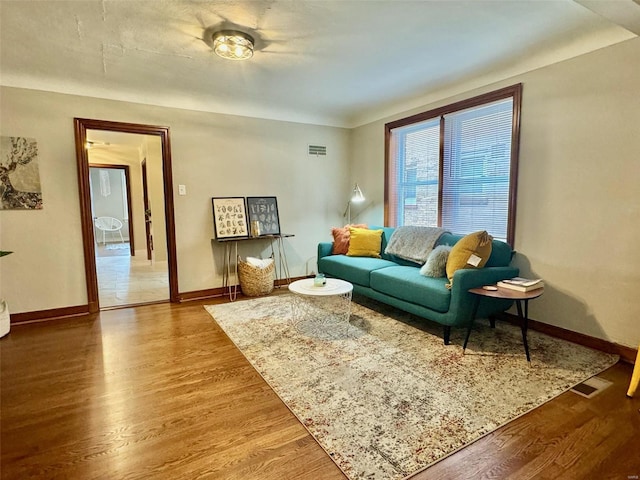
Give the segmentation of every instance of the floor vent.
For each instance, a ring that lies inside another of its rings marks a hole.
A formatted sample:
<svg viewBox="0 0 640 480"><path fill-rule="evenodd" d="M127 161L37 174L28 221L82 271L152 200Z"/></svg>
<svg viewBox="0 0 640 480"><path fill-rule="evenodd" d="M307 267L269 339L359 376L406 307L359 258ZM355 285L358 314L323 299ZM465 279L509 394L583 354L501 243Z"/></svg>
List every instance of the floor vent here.
<svg viewBox="0 0 640 480"><path fill-rule="evenodd" d="M611 385L613 383L598 377L593 377L575 386L571 390L572 392L577 394L586 398L591 398L599 393Z"/></svg>
<svg viewBox="0 0 640 480"><path fill-rule="evenodd" d="M309 155L320 156L326 156L327 152L327 147L325 146L313 145L309 145L308 148L308 153Z"/></svg>

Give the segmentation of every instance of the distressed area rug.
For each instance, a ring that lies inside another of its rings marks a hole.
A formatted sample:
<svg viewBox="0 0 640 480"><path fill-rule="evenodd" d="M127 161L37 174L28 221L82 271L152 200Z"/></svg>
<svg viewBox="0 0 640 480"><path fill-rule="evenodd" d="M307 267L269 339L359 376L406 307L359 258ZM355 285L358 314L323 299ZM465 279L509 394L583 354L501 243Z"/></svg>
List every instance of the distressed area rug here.
<svg viewBox="0 0 640 480"><path fill-rule="evenodd" d="M285 294L205 307L210 314L263 377L350 479L401 479L410 476L616 363L619 358L535 332L528 332L532 363L527 365L519 328L499 322L495 329L481 323L472 333L466 353L462 353L464 329L453 329L449 347L443 344L441 329L431 325L426 328L412 316L376 303L368 303L379 312L353 302L351 320L348 325L328 322L321 318L292 318L292 296Z"/></svg>

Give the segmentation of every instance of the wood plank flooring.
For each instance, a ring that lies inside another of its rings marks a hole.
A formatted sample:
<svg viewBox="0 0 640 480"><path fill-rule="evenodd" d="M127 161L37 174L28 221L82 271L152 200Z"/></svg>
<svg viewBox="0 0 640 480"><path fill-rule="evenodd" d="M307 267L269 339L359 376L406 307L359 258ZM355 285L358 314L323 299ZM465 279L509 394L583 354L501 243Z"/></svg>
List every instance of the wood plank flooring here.
<svg viewBox="0 0 640 480"><path fill-rule="evenodd" d="M201 306L223 300L179 304L160 304L101 312L96 315L29 325L13 326L10 335L0 340L1 479L272 479L345 480L344 475L245 359ZM601 375L615 384L590 400L568 392L416 475L414 479L632 479L640 477L640 398L625 398L632 366L620 363Z"/></svg>

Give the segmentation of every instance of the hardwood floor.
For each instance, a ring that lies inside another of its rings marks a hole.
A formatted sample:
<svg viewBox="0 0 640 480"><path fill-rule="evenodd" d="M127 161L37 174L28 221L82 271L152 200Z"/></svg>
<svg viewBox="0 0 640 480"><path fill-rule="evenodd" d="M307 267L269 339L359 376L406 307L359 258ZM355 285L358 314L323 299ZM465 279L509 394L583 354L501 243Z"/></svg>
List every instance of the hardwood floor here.
<svg viewBox="0 0 640 480"><path fill-rule="evenodd" d="M346 478L201 307L221 300L176 305L160 304L102 312L98 315L13 327L11 333L0 341L1 479L150 479L284 479L337 480ZM496 478L501 479L631 479L640 477L640 398L628 399L625 395L631 373L631 365L619 364L600 375L615 384L590 400L568 392L418 474L415 480Z"/></svg>

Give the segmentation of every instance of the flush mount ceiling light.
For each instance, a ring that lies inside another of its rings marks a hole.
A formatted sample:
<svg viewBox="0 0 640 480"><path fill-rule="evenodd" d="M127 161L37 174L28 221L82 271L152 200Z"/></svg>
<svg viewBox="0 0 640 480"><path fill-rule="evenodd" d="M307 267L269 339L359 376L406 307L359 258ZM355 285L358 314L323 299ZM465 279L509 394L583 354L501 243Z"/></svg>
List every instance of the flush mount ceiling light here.
<svg viewBox="0 0 640 480"><path fill-rule="evenodd" d="M213 48L215 53L222 58L234 60L242 60L252 58L254 49L254 39L249 35L243 32L234 30L223 30L213 34Z"/></svg>

